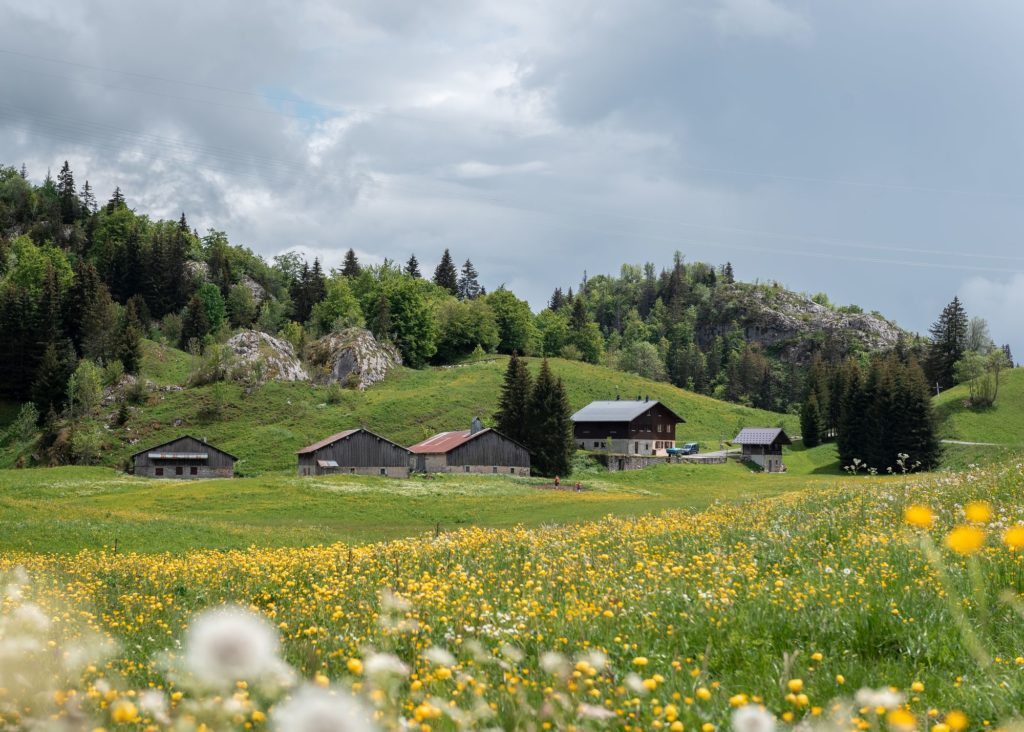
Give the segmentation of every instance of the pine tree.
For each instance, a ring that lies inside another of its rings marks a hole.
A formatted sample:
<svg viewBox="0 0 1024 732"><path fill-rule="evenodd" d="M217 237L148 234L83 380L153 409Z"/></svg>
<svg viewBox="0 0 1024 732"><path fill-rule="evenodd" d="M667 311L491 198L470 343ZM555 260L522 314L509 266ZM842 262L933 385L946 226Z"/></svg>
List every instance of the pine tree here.
<svg viewBox="0 0 1024 732"><path fill-rule="evenodd" d="M722 275L722 282L725 284L734 284L735 280L732 266L730 262L726 262L723 268Z"/></svg>
<svg viewBox="0 0 1024 732"><path fill-rule="evenodd" d="M930 330L931 341L929 345L927 360L927 375L933 386L937 384L940 388L945 389L955 385L954 371L955 363L962 358L966 349L966 342L968 327L967 315L957 296L953 301L944 308L939 318Z"/></svg>
<svg viewBox="0 0 1024 732"><path fill-rule="evenodd" d="M70 342L65 339L59 342L49 342L45 348L32 385L31 396L33 402L41 415L50 411L61 412L67 396L67 383L76 366L75 351Z"/></svg>
<svg viewBox="0 0 1024 732"><path fill-rule="evenodd" d="M80 198L83 210L89 214L95 214L97 210L97 201L93 190L88 180L86 180L84 184Z"/></svg>
<svg viewBox="0 0 1024 732"><path fill-rule="evenodd" d="M566 299L560 287L556 287L549 301L548 306L550 310L557 312L566 305Z"/></svg>
<svg viewBox="0 0 1024 732"><path fill-rule="evenodd" d="M210 325L204 301L197 295L192 296L187 305L182 324L181 339L180 345L182 349L187 349L192 339L202 340L210 330Z"/></svg>
<svg viewBox="0 0 1024 732"><path fill-rule="evenodd" d="M143 335L143 328L135 304L131 302L125 310L124 321L119 334L116 356L122 363L125 373L130 374L138 373L142 355L141 346Z"/></svg>
<svg viewBox="0 0 1024 732"><path fill-rule="evenodd" d="M309 300L310 269L307 262L303 261L302 266L297 278L293 280L290 286L290 292L292 303L292 318L295 322L302 323L309 319L312 306Z"/></svg>
<svg viewBox="0 0 1024 732"><path fill-rule="evenodd" d="M1012 354L1011 349L1009 344L1005 344L1001 347L1005 355L1006 362L1010 368L1014 368L1014 363Z"/></svg>
<svg viewBox="0 0 1024 732"><path fill-rule="evenodd" d="M309 304L310 310L325 298L327 292L325 276L323 272L318 258L315 257L313 266L310 271L307 298Z"/></svg>
<svg viewBox="0 0 1024 732"><path fill-rule="evenodd" d="M62 224L72 224L77 217L79 202L77 197L73 174L66 159L58 175L57 187L60 204Z"/></svg>
<svg viewBox="0 0 1024 732"><path fill-rule="evenodd" d="M125 198L119 187L116 187L114 192L106 205L106 209L109 214L120 208L125 206L126 204Z"/></svg>
<svg viewBox="0 0 1024 732"><path fill-rule="evenodd" d="M498 410L495 416L496 429L508 437L526 445L530 443L530 426L529 411L532 387L532 381L525 362L514 353L510 357L499 397Z"/></svg>
<svg viewBox="0 0 1024 732"><path fill-rule="evenodd" d="M575 298L573 303L573 307L570 318L570 328L572 331L579 332L586 328L590 322L590 318L588 313L582 296Z"/></svg>
<svg viewBox="0 0 1024 732"><path fill-rule="evenodd" d="M806 448L813 448L821 443L820 426L822 420L816 393L812 390L803 402L800 414L800 423L803 443Z"/></svg>
<svg viewBox="0 0 1024 732"><path fill-rule="evenodd" d="M529 407L531 440L527 445L531 451L531 463L535 472L549 476L567 476L571 471L571 459L574 449L572 433L571 411L563 382L555 379L545 358L533 387Z"/></svg>
<svg viewBox="0 0 1024 732"><path fill-rule="evenodd" d="M358 261L356 254L353 248L349 248L345 255L341 272L345 277L357 277L361 272L361 266Z"/></svg>
<svg viewBox="0 0 1024 732"><path fill-rule="evenodd" d="M458 273L454 264L449 250L445 249L440 262L435 269L433 280L435 284L445 289L452 295L458 295Z"/></svg>
<svg viewBox="0 0 1024 732"><path fill-rule="evenodd" d="M467 259L464 264L457 282L457 295L462 301L474 299L480 295L480 286L478 280L478 274L471 261Z"/></svg>
<svg viewBox="0 0 1024 732"><path fill-rule="evenodd" d="M19 172L20 176L23 180L27 180L28 174L27 168L24 161Z"/></svg>
<svg viewBox="0 0 1024 732"><path fill-rule="evenodd" d="M415 278L421 278L422 276L419 268L419 264L415 254L411 254L405 266L404 271L407 276Z"/></svg>

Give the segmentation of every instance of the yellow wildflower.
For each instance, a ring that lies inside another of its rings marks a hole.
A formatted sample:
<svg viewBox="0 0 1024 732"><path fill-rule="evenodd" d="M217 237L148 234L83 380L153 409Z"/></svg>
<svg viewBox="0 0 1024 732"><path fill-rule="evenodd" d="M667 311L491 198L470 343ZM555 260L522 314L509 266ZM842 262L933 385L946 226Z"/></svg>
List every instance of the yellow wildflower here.
<svg viewBox="0 0 1024 732"><path fill-rule="evenodd" d="M961 555L969 555L974 553L980 549L984 542L985 538L985 532L976 527L963 525L952 530L945 538L945 544L948 548Z"/></svg>
<svg viewBox="0 0 1024 732"><path fill-rule="evenodd" d="M1006 546L1013 550L1018 550L1024 548L1024 524L1017 524L1007 529L1003 536L1003 540Z"/></svg>
<svg viewBox="0 0 1024 732"><path fill-rule="evenodd" d="M965 505L965 515L968 521L975 523L986 523L992 518L992 509L990 504L985 501L972 501Z"/></svg>
<svg viewBox="0 0 1024 732"><path fill-rule="evenodd" d="M904 518L905 522L915 527L925 529L931 527L934 522L934 514L928 507L921 505L913 505L906 508L904 514Z"/></svg>
<svg viewBox="0 0 1024 732"><path fill-rule="evenodd" d="M964 713L958 710L953 710L946 714L945 719L945 724L954 732L960 732L967 727L968 719Z"/></svg>

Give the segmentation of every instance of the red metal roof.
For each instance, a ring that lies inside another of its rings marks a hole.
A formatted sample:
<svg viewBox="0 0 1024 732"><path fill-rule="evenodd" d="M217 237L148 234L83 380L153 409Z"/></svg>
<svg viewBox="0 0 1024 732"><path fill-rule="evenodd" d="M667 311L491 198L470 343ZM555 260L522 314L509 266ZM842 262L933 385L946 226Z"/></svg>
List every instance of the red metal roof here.
<svg viewBox="0 0 1024 732"><path fill-rule="evenodd" d="M324 439L300 449L296 454L307 454L318 450L350 435L358 431L358 429L351 429L330 436Z"/></svg>
<svg viewBox="0 0 1024 732"><path fill-rule="evenodd" d="M409 448L412 453L421 454L433 454L446 453L479 435L490 431L488 427L473 434L468 430L440 433Z"/></svg>

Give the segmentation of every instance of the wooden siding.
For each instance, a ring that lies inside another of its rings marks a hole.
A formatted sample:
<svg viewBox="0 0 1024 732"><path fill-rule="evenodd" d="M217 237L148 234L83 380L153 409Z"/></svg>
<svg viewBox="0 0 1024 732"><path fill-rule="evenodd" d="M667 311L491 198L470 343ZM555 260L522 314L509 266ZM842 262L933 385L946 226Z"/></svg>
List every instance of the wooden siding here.
<svg viewBox="0 0 1024 732"><path fill-rule="evenodd" d="M530 467L530 457L527 449L500 434L489 431L451 450L447 455L447 462L449 466L501 466Z"/></svg>
<svg viewBox="0 0 1024 732"><path fill-rule="evenodd" d="M661 440L675 441L677 419L660 403L654 405L642 414L629 422L574 422L574 437L578 440L603 440L607 438L650 441ZM657 431L660 425L662 431Z"/></svg>
<svg viewBox="0 0 1024 732"><path fill-rule="evenodd" d="M299 475L313 475L351 472L349 468L357 468L362 474L365 469L370 469L379 474L379 468L404 469L407 473L410 463L410 454L408 450L389 441L365 431L358 431L329 445L322 447L314 452L298 455ZM333 460L338 464L338 468L319 468L317 460ZM388 473L396 472L389 469Z"/></svg>
<svg viewBox="0 0 1024 732"><path fill-rule="evenodd" d="M189 479L233 476L235 460L232 456L195 438L184 436L168 443L145 450L133 456L133 474L146 477L180 479ZM207 453L207 459L149 459L150 452L167 453Z"/></svg>

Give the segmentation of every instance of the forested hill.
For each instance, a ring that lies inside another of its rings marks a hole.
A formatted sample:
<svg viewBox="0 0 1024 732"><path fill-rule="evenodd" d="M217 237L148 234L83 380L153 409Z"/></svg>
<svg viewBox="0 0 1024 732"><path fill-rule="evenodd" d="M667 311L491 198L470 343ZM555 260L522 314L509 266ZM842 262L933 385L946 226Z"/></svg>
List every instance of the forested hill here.
<svg viewBox="0 0 1024 732"><path fill-rule="evenodd" d="M902 338L900 330L880 316L832 306L824 295L809 298L774 285L735 282L731 265L714 266L677 257L665 265L624 266L618 276L596 276L556 291L538 314L508 289L486 293L470 260L460 266L448 251L436 266L422 268L413 254L402 265L362 266L351 250L339 270L324 273L321 263L290 253L268 262L213 229L200 236L182 214L179 220L155 221L132 209L120 188L101 201L87 181L78 183L66 161L57 176L33 185L26 170L0 167L0 343L0 400L35 403L41 416L60 414L68 402L69 380L82 360L109 371L135 372L143 336L196 352L244 327L282 336L301 351L307 342L344 326L363 325L397 346L407 367L453 363L479 351L556 356L609 366L731 401L776 411L792 411L804 394L803 367L817 352L833 361L851 353L890 349Z"/></svg>

